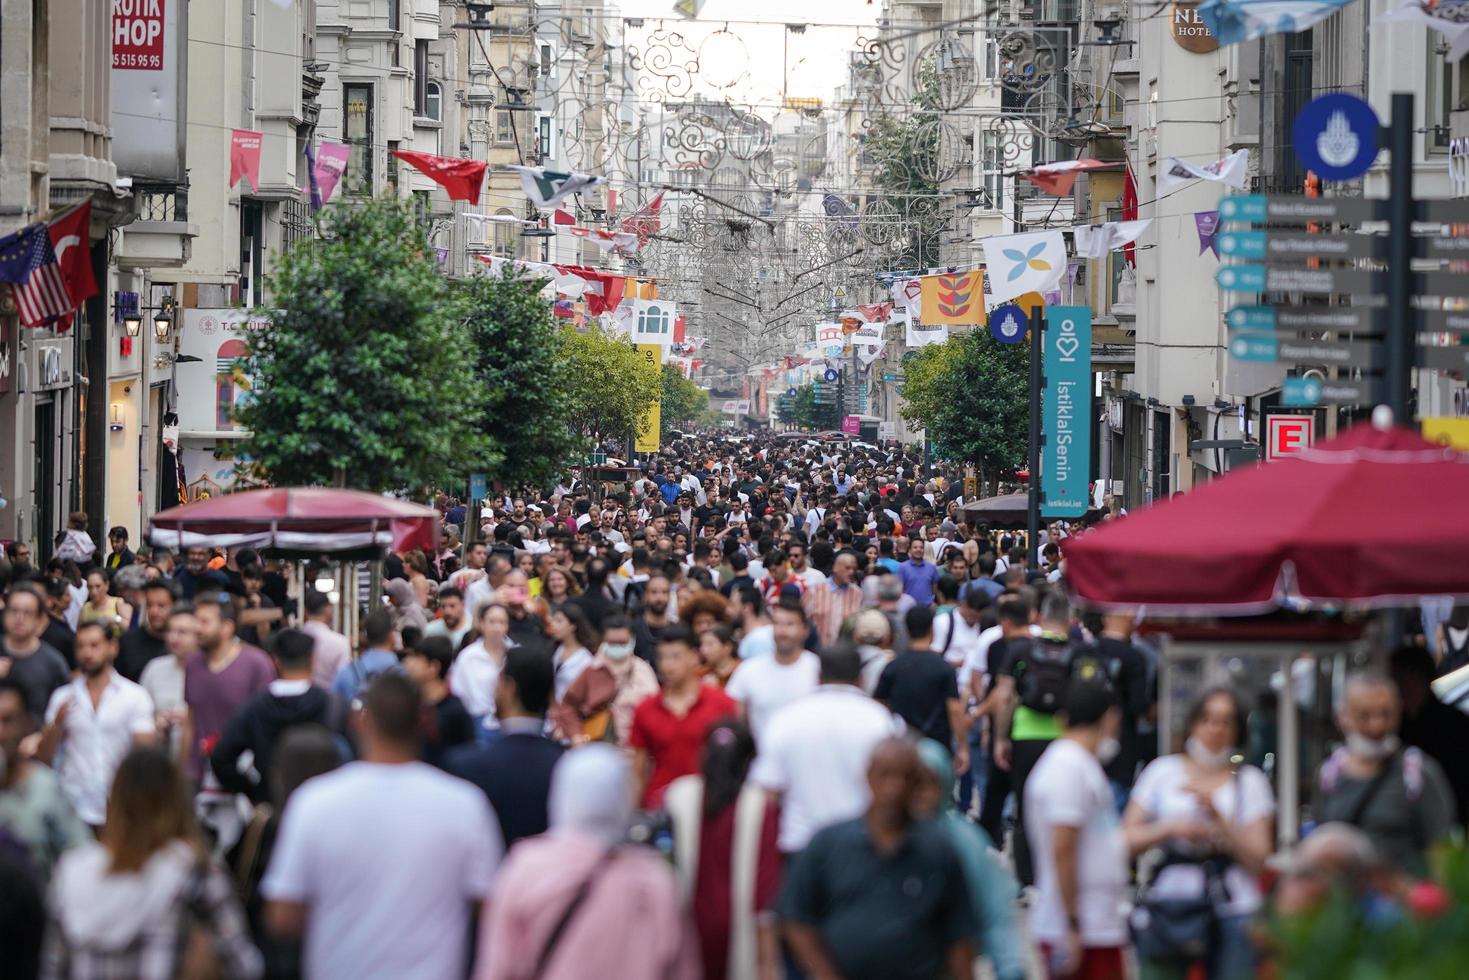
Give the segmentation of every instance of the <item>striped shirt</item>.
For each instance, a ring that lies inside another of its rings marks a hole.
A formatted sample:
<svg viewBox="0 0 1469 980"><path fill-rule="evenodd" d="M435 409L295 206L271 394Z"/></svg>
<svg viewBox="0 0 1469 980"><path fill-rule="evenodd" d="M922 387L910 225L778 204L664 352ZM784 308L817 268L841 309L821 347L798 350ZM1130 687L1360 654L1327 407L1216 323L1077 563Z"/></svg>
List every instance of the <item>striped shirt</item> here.
<svg viewBox="0 0 1469 980"><path fill-rule="evenodd" d="M808 617L816 629L822 646L830 645L837 639L844 621L863 607L862 589L855 584L839 585L833 579L808 588L803 600Z"/></svg>

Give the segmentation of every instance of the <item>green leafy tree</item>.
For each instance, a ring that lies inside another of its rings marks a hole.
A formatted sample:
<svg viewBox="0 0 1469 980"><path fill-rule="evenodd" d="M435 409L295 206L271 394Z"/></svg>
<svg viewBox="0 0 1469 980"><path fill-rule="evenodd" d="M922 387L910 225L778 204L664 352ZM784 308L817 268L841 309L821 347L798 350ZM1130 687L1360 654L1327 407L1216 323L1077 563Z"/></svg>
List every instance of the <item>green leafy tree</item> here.
<svg viewBox="0 0 1469 980"><path fill-rule="evenodd" d="M546 301L539 296L542 280L507 277L474 276L451 285L462 319L471 339L475 380L484 397L478 429L488 434L497 464L487 473L507 485L547 485L577 453L580 439L568 426L572 403L567 365L561 354L562 335Z"/></svg>
<svg viewBox="0 0 1469 980"><path fill-rule="evenodd" d="M914 229L895 263L908 268L924 268L940 261L939 228L943 226L936 205L939 198L940 140L942 132L942 115L936 110L939 102L938 83L932 66L925 66L919 77L914 102L916 111L900 115L884 112L872 117L868 131L862 136L863 146L873 165L873 182L885 197L902 209L910 227Z"/></svg>
<svg viewBox="0 0 1469 980"><path fill-rule="evenodd" d="M570 429L586 437L627 434L632 430L660 391L661 382L659 368L642 358L626 340L608 336L595 326L582 333L569 327L562 330L561 354L570 401L566 423Z"/></svg>
<svg viewBox="0 0 1469 980"><path fill-rule="evenodd" d="M975 463L982 483L995 493L1000 473L1023 464L1028 447L1028 344L1003 345L997 342L986 331L976 330L918 350L905 364L905 378L900 413L908 423L926 429L938 457Z"/></svg>
<svg viewBox="0 0 1469 980"><path fill-rule="evenodd" d="M708 392L687 378L674 366L666 364L662 367L660 406L660 426L663 432L694 422L702 417L709 404Z"/></svg>
<svg viewBox="0 0 1469 980"><path fill-rule="evenodd" d="M814 382L797 387L794 397L788 393L780 396L777 402L777 417L781 422L805 429L828 430L836 428L839 423L837 408L834 402L822 403L817 401L817 390Z"/></svg>
<svg viewBox="0 0 1469 980"><path fill-rule="evenodd" d="M409 207L387 199L334 209L325 220L324 238L282 254L271 279L273 300L268 325L248 336L245 369L254 386L253 398L238 409L235 421L251 433L241 448L260 476L276 484L331 484L375 491L448 485L459 482L468 470L487 468L496 460L479 425L485 393L473 379L471 337L449 302L448 290Z"/></svg>

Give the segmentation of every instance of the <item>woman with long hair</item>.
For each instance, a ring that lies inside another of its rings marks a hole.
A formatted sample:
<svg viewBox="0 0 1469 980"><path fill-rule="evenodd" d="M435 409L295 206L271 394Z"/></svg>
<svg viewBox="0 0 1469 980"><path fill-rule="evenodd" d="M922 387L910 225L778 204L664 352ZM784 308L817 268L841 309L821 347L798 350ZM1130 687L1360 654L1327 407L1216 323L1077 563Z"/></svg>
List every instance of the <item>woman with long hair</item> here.
<svg viewBox="0 0 1469 980"><path fill-rule="evenodd" d="M552 566L546 573L542 585L542 597L553 609L573 598L579 596L581 591L574 577L566 570L558 566Z"/></svg>
<svg viewBox="0 0 1469 980"><path fill-rule="evenodd" d="M780 884L781 864L777 845L779 820L776 808L761 788L745 781L756 752L755 741L746 723L730 718L712 725L705 740L701 775L681 777L669 785L663 804L674 824L674 857L698 934L705 980L741 980L779 977L779 946L773 923L764 914L773 908Z"/></svg>
<svg viewBox="0 0 1469 980"><path fill-rule="evenodd" d="M548 620L548 633L556 645L553 654L555 673L554 701L561 701L572 684L593 659L592 651L601 645L600 635L583 610L577 605L569 603L553 607Z"/></svg>
<svg viewBox="0 0 1469 980"><path fill-rule="evenodd" d="M1215 687L1203 693L1187 715L1185 751L1156 758L1139 774L1123 817L1123 828L1131 857L1157 848L1164 857L1147 888L1140 894L1133 921L1138 930L1139 973L1146 980L1185 977L1199 964L1208 980L1228 980L1255 975L1256 958L1247 927L1263 902L1257 879L1273 849L1275 802L1269 779L1260 770L1242 763L1238 754L1246 735L1246 711L1237 694L1227 687ZM1148 930L1152 906L1202 900L1211 904L1212 925L1200 939L1207 949L1202 957L1171 949L1177 937L1168 930Z"/></svg>
<svg viewBox="0 0 1469 980"><path fill-rule="evenodd" d="M403 556L403 567L408 580L414 591L418 604L424 608L428 607L431 594L434 590L428 577L429 563L426 554L420 549L414 549Z"/></svg>
<svg viewBox="0 0 1469 980"><path fill-rule="evenodd" d="M229 876L211 859L198 834L189 797L178 769L166 751L152 747L134 749L121 761L112 784L105 823L97 842L84 844L64 854L53 877L42 976L48 979L122 977L153 980L214 975L231 978L259 978L263 960L249 938L245 917Z"/></svg>
<svg viewBox="0 0 1469 980"><path fill-rule="evenodd" d="M79 618L79 623L87 623L95 620L110 623L116 623L125 629L131 620L132 607L122 599L110 595L111 583L107 572L100 567L90 570L85 579L87 590L87 598L82 607Z"/></svg>

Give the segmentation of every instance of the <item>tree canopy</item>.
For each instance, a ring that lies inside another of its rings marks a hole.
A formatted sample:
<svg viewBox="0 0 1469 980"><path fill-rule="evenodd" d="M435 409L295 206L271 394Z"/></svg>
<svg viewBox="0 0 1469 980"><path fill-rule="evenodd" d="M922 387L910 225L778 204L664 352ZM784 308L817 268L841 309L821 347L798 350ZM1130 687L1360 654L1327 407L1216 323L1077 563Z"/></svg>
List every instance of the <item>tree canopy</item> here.
<svg viewBox="0 0 1469 980"><path fill-rule="evenodd" d="M281 254L271 279L272 309L261 311L269 323L248 335L244 371L253 382L253 397L237 409L235 421L251 432L240 449L263 478L276 484L337 485L376 491L457 484L469 469L489 469L497 458L481 426L486 394L473 378L473 338L449 301L448 289L409 206L385 199L332 210L325 220L324 237Z"/></svg>
<svg viewBox="0 0 1469 980"><path fill-rule="evenodd" d="M673 365L665 364L662 369L660 408L660 428L665 433L671 429L692 423L701 418L708 409L709 399L708 392L688 379Z"/></svg>
<svg viewBox="0 0 1469 980"><path fill-rule="evenodd" d="M926 429L938 457L975 463L982 479L993 489L1002 472L1023 464L1028 446L1028 366L1029 348L1027 344L1003 345L982 329L951 337L945 344L922 347L906 362L901 414L910 424Z"/></svg>
<svg viewBox="0 0 1469 980"><path fill-rule="evenodd" d="M661 389L660 369L638 355L625 339L609 336L593 325L584 334L570 327L562 329L560 356L567 373L565 377L569 403L565 425L585 437L619 435L631 432Z"/></svg>
<svg viewBox="0 0 1469 980"><path fill-rule="evenodd" d="M451 287L457 304L457 315L463 320L473 344L475 380L483 399L478 425L490 441L496 462L487 475L511 486L549 483L576 454L579 447L579 434L566 427L572 406L570 374L562 355L562 335L546 302L538 295L544 281L507 276L480 275L456 281Z"/></svg>

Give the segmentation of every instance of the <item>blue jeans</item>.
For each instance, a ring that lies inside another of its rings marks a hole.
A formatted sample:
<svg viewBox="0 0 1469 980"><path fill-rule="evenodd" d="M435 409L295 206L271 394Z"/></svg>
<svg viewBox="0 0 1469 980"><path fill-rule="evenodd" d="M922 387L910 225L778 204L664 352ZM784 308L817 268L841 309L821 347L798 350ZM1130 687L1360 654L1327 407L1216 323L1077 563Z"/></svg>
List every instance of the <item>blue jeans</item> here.
<svg viewBox="0 0 1469 980"><path fill-rule="evenodd" d="M1220 916L1218 942L1203 963L1207 980L1246 980L1255 976L1257 961L1256 951L1249 937L1248 926L1253 916L1247 915ZM1139 958L1140 980L1184 980L1192 964L1187 961L1162 961L1146 960Z"/></svg>
<svg viewBox="0 0 1469 980"><path fill-rule="evenodd" d="M981 747L981 733L977 725L972 727L967 737L969 753L969 768L957 778L957 807L961 814L968 815L975 802L975 794L983 795L987 781L987 758Z"/></svg>

